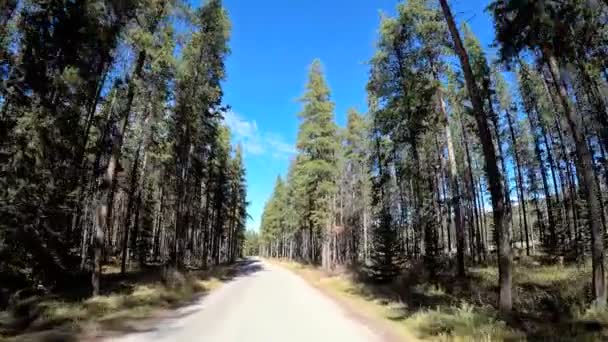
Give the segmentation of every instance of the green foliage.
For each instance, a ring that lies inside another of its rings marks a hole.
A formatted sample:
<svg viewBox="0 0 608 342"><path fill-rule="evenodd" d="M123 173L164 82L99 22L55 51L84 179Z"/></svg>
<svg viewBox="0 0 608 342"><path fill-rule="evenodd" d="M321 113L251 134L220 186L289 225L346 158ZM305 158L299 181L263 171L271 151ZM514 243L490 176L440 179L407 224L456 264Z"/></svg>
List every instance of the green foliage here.
<svg viewBox="0 0 608 342"><path fill-rule="evenodd" d="M372 238L370 259L371 263L367 268L368 275L377 282L388 282L394 279L400 274L403 263L403 256L404 256L402 244L399 234L391 217L386 210L381 210L376 217L377 223L372 226Z"/></svg>
<svg viewBox="0 0 608 342"><path fill-rule="evenodd" d="M151 262L166 263L170 258L180 266L235 261L242 253L247 212L245 173L241 148L231 148L229 131L223 127L222 114L227 108L222 101L222 83L225 78L224 62L229 50L230 22L220 0L209 0L195 11L182 1L162 0L125 1L98 0L85 2L37 1L4 1L0 13L0 146L0 253L9 263L0 267L0 307L6 306L7 296L18 288L39 285L49 292L72 291L75 286L88 293L88 286L84 281L94 267L99 271L122 258L125 273L131 264L144 267Z"/></svg>
<svg viewBox="0 0 608 342"><path fill-rule="evenodd" d="M243 252L245 256L255 256L259 254L260 244L260 238L259 234L255 231L251 230L246 230L245 233Z"/></svg>
<svg viewBox="0 0 608 342"><path fill-rule="evenodd" d="M298 160L294 170L296 196L302 203L306 203L306 211L303 218L315 234L322 234L330 220L330 212L332 197L336 189L336 163L338 144L337 134L333 116L334 105L330 100L330 94L323 75L320 60L314 60L310 68L306 90L301 100L303 104L303 109L298 115L301 120L297 141L297 147L299 151Z"/></svg>
<svg viewBox="0 0 608 342"><path fill-rule="evenodd" d="M601 52L606 43L607 36L604 13L607 5L601 1L590 3L583 1L553 1L541 2L527 1L497 0L492 2L488 8L494 17L496 33L496 39L500 44L500 56L505 61L517 60L519 53L527 49L545 53L549 51L556 53L560 57L573 57L583 52L589 57L589 63L602 63L597 59L605 57L605 52ZM585 36L584 41L578 38Z"/></svg>
<svg viewBox="0 0 608 342"><path fill-rule="evenodd" d="M347 115L347 126L343 133L341 164L339 180L339 197L343 199L341 218L342 223L348 228L353 240L353 249L350 261L367 260L369 253L366 237L369 221L371 202L371 184L369 163L370 151L370 143L368 138L370 130L369 125L369 117L361 115L354 109L349 109Z"/></svg>
<svg viewBox="0 0 608 342"><path fill-rule="evenodd" d="M381 133L374 130L375 138L375 152L372 158L372 172L373 176L372 199L372 204L375 209L371 235L372 237L370 258L371 264L367 266L367 271L374 280L381 282L389 282L399 275L403 262L404 255L403 246L400 233L396 222L391 213L389 192L390 188L389 158L383 147L389 142L382 140Z"/></svg>
<svg viewBox="0 0 608 342"><path fill-rule="evenodd" d="M406 325L417 332L419 337L424 338L437 338L441 340L462 340L489 341L501 339L511 339L519 337L516 333L512 331L507 327L506 323L497 319L497 314L492 308L486 307L478 308L463 302L459 307L442 310L442 309L422 311L416 313L407 319Z"/></svg>
<svg viewBox="0 0 608 342"><path fill-rule="evenodd" d="M88 130L98 90L104 82L104 71L111 63L113 49L117 46L120 32L133 16L138 4L132 1L118 3L113 1L76 2L67 4L59 2L32 1L13 8L3 8L3 32L6 21L12 16L12 43L19 49L9 49L15 56L2 62L2 86L0 106L2 112L0 153L2 160L0 171L0 192L1 240L15 242L24 252L21 256L38 280L50 285L58 285L57 281L77 267L77 251L72 247L78 244L73 225L72 209L79 205L76 195L85 184L80 183ZM2 35L3 45L7 36ZM5 249L3 242L0 249Z"/></svg>
<svg viewBox="0 0 608 342"><path fill-rule="evenodd" d="M330 100L330 93L323 74L320 61L316 60L311 64L305 93L300 100L303 104L303 109L298 115L301 121L297 139L298 156L291 166L286 182L278 178L271 198L266 204L262 218L261 233L267 254L278 256L279 250L285 251L287 239L293 239L298 234L301 240L307 240L307 248L297 251L301 258L314 263L319 261L319 242L329 239L329 229L333 221L333 211L338 179L337 169L339 153L339 140L333 112L334 105ZM292 245L291 254L295 253Z"/></svg>
<svg viewBox="0 0 608 342"><path fill-rule="evenodd" d="M261 238L267 244L273 241L281 240L286 234L285 227L285 215L287 205L286 190L285 184L281 177L277 177L272 196L265 206L262 218L262 231Z"/></svg>

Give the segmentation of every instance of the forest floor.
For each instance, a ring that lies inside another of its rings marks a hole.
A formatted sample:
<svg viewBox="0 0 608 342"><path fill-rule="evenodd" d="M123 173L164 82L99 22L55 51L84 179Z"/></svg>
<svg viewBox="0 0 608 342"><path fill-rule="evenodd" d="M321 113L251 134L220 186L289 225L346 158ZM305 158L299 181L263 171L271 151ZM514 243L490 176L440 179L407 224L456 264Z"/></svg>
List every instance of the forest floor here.
<svg viewBox="0 0 608 342"><path fill-rule="evenodd" d="M300 275L310 283L364 315L380 320L389 328L405 340L411 340L411 336L424 340L474 341L497 340L544 340L559 341L608 340L608 311L588 309L591 299L590 276L591 268L589 264L569 265L543 265L539 259L521 258L516 262L514 276L514 315L507 321L501 319L495 307L497 300L497 270L495 266L469 267L466 279L457 281L450 271L438 272L435 283L430 283L428 275L421 265L410 265L407 271L391 284L379 285L366 281L362 275L345 269L327 272L315 267L282 260L273 261Z"/></svg>
<svg viewBox="0 0 608 342"><path fill-rule="evenodd" d="M169 286L162 280L160 267L148 267L143 270L135 270L121 276L118 268L112 266L104 267L102 278L102 295L90 298L83 298L61 295L31 297L23 300L6 311L0 311L0 341L62 341L95 340L101 337L116 336L131 332L143 330L155 325L159 320L175 314L173 310L193 302L230 280L239 275L240 261L233 265L221 265L208 270L194 270L178 275Z"/></svg>

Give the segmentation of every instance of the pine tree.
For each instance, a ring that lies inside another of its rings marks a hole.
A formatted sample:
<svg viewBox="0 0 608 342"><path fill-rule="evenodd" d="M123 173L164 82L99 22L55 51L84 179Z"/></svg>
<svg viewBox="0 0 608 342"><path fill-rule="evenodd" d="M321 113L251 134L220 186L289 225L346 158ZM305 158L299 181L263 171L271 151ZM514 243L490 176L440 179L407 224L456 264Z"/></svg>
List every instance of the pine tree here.
<svg viewBox="0 0 608 342"><path fill-rule="evenodd" d="M508 216L508 209L505 204L505 195L503 178L498 168L496 152L484 109L482 96L471 66L467 52L464 47L449 6L446 0L439 0L454 44L456 53L459 58L464 74L469 97L472 103L474 116L476 121L478 133L482 145L485 162L485 169L488 179L492 202L495 229L497 233L500 295L499 306L502 312L510 313L512 309L512 267L511 234L507 224Z"/></svg>
<svg viewBox="0 0 608 342"><path fill-rule="evenodd" d="M421 29L420 14L424 2L416 1L398 7L399 14L398 18L384 18L381 24L381 34L378 44L378 51L372 61L372 69L368 90L384 105L374 114L377 126L381 133L389 136L396 149L404 154L394 157L398 173L397 180L400 184L407 184L406 175L410 175L413 184L412 195L412 216L410 224L415 234L415 254L424 255L425 232L422 222L423 185L425 181L420 162L421 154L420 140L436 117L434 97L437 92L438 82L434 76L436 57L429 53L419 44L425 32Z"/></svg>
<svg viewBox="0 0 608 342"><path fill-rule="evenodd" d="M572 106L566 82L562 79L561 69L568 58L574 58L580 62L582 49L571 43L577 41L577 29L586 29L585 24L577 28L571 24L563 27L554 27L560 20L554 20L556 15L571 17L566 23L574 23L581 19L586 24L601 19L593 18L593 11L579 11L577 2L550 5L544 4L537 6L532 3L522 3L515 1L501 0L494 1L490 7L494 15L497 36L496 40L501 44L501 56L504 62L509 62L524 50L528 49L539 53L549 73L552 85L556 92L556 97L574 142L576 156L577 174L587 209L588 223L591 237L593 273L592 282L596 306L602 307L606 306L607 291L606 291L603 229L602 225L601 192L595 177L593 156L587 144L587 136L583 129L580 113ZM579 64L583 78L589 78L583 65ZM591 37L589 47L594 47L595 39ZM600 124L604 120L600 113Z"/></svg>
<svg viewBox="0 0 608 342"><path fill-rule="evenodd" d="M152 261L165 264L170 260L179 266L205 266L211 255L214 263L234 261L242 252L247 211L245 173L241 150L232 151L229 131L223 125L222 82L225 78L224 61L228 51L229 21L221 1L211 0L194 12L187 4L169 0L120 1L98 0L81 2L43 1L3 1L0 12L0 212L0 255L10 263L0 266L0 277L10 273L22 288L38 282L53 291L72 286L87 286L76 281L91 273L92 294L99 294L102 265L119 261L123 274ZM176 30L189 39L177 39Z"/></svg>
<svg viewBox="0 0 608 342"><path fill-rule="evenodd" d="M401 270L404 256L399 232L391 213L389 191L390 183L389 164L390 160L386 152L388 142L382 138L382 134L374 123L373 135L374 143L372 155L372 169L373 179L372 204L375 210L371 232L371 238L370 265L367 266L368 272L371 278L380 282L389 282L397 277Z"/></svg>
<svg viewBox="0 0 608 342"><path fill-rule="evenodd" d="M76 194L82 186L84 147L88 139L87 128L97 105L107 69L111 63L113 50L117 44L120 32L134 15L137 3L128 1L120 4L110 1L97 1L93 4L32 1L26 6L19 6L19 18L14 27L18 54L8 61L9 76L2 92L4 113L10 105L10 115L2 115L2 126L9 131L2 137L9 159L3 162L8 187L7 192L2 194L3 202L10 205L2 207L3 224L7 225L6 231L14 235L9 239L22 243L31 265L42 282L50 285L68 278L72 269L78 269L74 246L77 232L73 227L71 209L79 205Z"/></svg>
<svg viewBox="0 0 608 342"><path fill-rule="evenodd" d="M296 197L303 203L306 208L302 218L307 229L310 248L307 260L313 263L317 263L320 255L323 267L329 268L329 239L332 229L332 211L335 207L336 177L336 163L338 144L337 134L333 116L334 105L330 99L330 93L323 74L320 61L314 60L310 68L306 90L301 100L303 104L303 109L298 115L301 120L297 141L297 147L299 152L297 165L295 170L296 184ZM322 241L322 252L319 256L317 241Z"/></svg>
<svg viewBox="0 0 608 342"><path fill-rule="evenodd" d="M247 206L248 204L246 190L245 168L243 158L242 146L239 144L236 149L233 157L231 161L230 188L231 195L229 212L230 220L229 218L228 260L233 262L240 257L244 247L247 215Z"/></svg>
<svg viewBox="0 0 608 342"><path fill-rule="evenodd" d="M371 220L369 211L371 191L368 162L370 145L367 140L369 129L368 118L361 115L355 109L349 109L347 116L347 125L344 140L344 158L343 181L340 194L345 197L343 206L342 221L348 226L349 236L352 240L353 250L351 261L356 262L361 259L367 262L369 255L369 229Z"/></svg>
<svg viewBox="0 0 608 342"><path fill-rule="evenodd" d="M500 112L503 112L507 122L507 126L510 139L511 152L515 163L516 185L518 200L518 211L521 210L523 219L523 230L520 221L520 232L524 232L525 238L526 254L530 256L530 245L529 236L530 238L528 223L526 207L525 191L524 189L525 185L523 173L523 166L522 149L519 144L517 137L522 136L521 132L517 129L518 123L515 116L517 112L517 108L513 102L506 82L500 73L494 73L497 94Z"/></svg>
<svg viewBox="0 0 608 342"><path fill-rule="evenodd" d="M219 130L218 123L222 97L221 82L225 76L224 60L228 52L227 41L229 37L230 24L226 13L219 0L211 0L197 11L195 26L198 28L184 49L182 62L178 69L176 103L173 116L174 161L175 165L174 177L176 198L175 244L173 250L173 262L179 268L184 266L187 234L191 228L194 201L189 197L196 195L186 190L190 187L200 189L204 172L203 167L207 158L218 161L215 169L205 170L208 176L206 188L208 193L213 192L213 209L207 205L206 215L211 208L216 214L222 215L220 198L223 194L223 182L227 180L224 169L218 172L217 167L226 167L227 152L213 149L223 147L226 136L218 140ZM206 232L211 238L212 259L216 262L219 258L219 231ZM209 157L206 147L210 145L213 155ZM216 217L214 224L224 219ZM203 255L204 262L208 259ZM210 221L207 226L213 226Z"/></svg>

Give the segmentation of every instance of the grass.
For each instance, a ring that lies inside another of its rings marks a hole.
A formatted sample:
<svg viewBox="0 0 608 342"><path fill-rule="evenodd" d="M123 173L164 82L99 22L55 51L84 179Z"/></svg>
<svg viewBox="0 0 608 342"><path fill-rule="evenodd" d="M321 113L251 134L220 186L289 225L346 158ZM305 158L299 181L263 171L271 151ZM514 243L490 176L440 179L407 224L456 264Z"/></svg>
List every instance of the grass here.
<svg viewBox="0 0 608 342"><path fill-rule="evenodd" d="M120 276L116 282L108 285L110 292L100 296L75 301L57 297L31 298L32 303L26 319L8 311L0 312L0 340L15 341L74 341L97 336L145 329L145 325L154 324L144 320L158 318L171 309L188 304L200 296L218 287L236 275L236 266L221 266L209 271L195 271L187 273L180 282L172 286L164 286L157 271L153 276L147 275L138 279L121 280ZM114 274L111 270L106 276Z"/></svg>
<svg viewBox="0 0 608 342"><path fill-rule="evenodd" d="M517 339L520 337L516 332L509 329L504 322L498 320L494 311L491 307L477 307L464 302L459 306L455 307L431 309L414 313L404 321L404 325L416 333L419 338L432 338L442 340L463 340L486 341L512 339Z"/></svg>
<svg viewBox="0 0 608 342"><path fill-rule="evenodd" d="M302 277L308 282L339 300L351 309L369 319L376 320L379 318L384 319L376 322L392 332L396 336L402 339L410 341L415 341L414 337L406 327L398 323L401 313L401 303L395 301L391 301L378 297L374 297L367 293L365 287L353 280L353 276L345 273L337 274L329 274L324 272L317 268L290 261L282 260L273 260L271 261L291 270Z"/></svg>
<svg viewBox="0 0 608 342"><path fill-rule="evenodd" d="M591 341L608 339L608 310L588 309L591 301L590 276L591 268L589 264L579 265L543 265L535 261L521 259L516 265L513 276L514 314L507 321L503 320L496 309L498 273L495 267L469 267L467 278L463 280L456 280L448 269L441 271L432 285L422 265L410 265L403 275L390 284L380 285L368 282L360 275L349 272L326 272L314 267L287 261L276 261L300 275L309 282L347 304L354 310L379 321L404 340L415 340L462 341L526 340Z"/></svg>

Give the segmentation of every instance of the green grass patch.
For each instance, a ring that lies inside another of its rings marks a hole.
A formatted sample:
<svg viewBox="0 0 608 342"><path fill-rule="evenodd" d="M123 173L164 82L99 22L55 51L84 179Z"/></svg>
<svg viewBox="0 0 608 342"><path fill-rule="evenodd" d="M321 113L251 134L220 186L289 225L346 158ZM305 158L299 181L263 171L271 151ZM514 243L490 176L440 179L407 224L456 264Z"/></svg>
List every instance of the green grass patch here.
<svg viewBox="0 0 608 342"><path fill-rule="evenodd" d="M425 310L417 312L408 317L403 321L405 325L415 332L418 337L425 339L429 338L441 340L484 341L490 341L510 339L518 339L523 337L515 331L507 327L506 323L497 319L495 310L490 307L479 307L464 303L457 307L440 308L432 310Z"/></svg>

